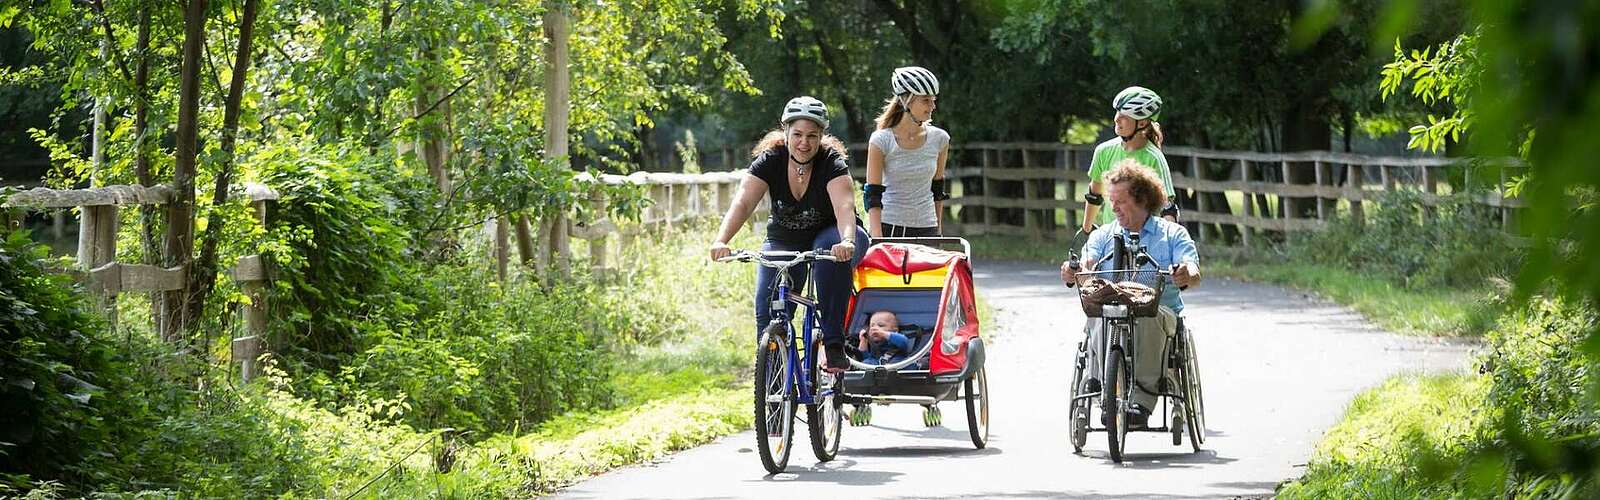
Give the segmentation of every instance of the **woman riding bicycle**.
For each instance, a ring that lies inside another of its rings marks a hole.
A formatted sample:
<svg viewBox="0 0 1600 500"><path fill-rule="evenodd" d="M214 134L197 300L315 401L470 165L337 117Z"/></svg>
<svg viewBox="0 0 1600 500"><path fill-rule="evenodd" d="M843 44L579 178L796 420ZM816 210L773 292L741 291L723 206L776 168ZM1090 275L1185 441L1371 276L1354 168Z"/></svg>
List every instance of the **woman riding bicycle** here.
<svg viewBox="0 0 1600 500"><path fill-rule="evenodd" d="M1115 137L1099 144L1095 149L1088 176L1091 182L1085 197L1085 210L1080 234L1089 234L1095 225L1105 225L1113 220L1113 215L1101 209L1105 194L1103 178L1106 173L1124 160L1131 158L1155 173L1166 193L1163 204L1155 211L1167 220L1176 222L1178 213L1169 167L1160 148L1163 138L1159 125L1154 120L1161 110L1162 102L1157 93L1142 87L1134 86L1120 91L1113 100Z"/></svg>
<svg viewBox="0 0 1600 500"><path fill-rule="evenodd" d="M829 123L826 105L811 96L803 96L788 100L781 114L781 127L768 133L752 150L752 162L708 252L714 261L732 254L728 243L750 216L763 195L768 195L770 211L763 251L802 251L826 248L840 262L822 261L815 262L817 296L821 306L824 351L829 372L839 372L849 367L844 350L844 323L850 298L852 271L861 251L867 246L867 233L857 225L852 180L848 173L846 150L838 139L825 133ZM754 296L757 337L772 319L770 292L778 271L760 266ZM796 267L791 275L795 283L805 283L804 267Z"/></svg>
<svg viewBox="0 0 1600 500"><path fill-rule="evenodd" d="M1141 426L1154 406L1156 395L1149 392L1157 389L1162 375L1162 347L1169 336L1175 335L1179 316L1185 308L1178 289L1199 285L1200 275L1196 245L1183 226L1155 216L1167 200L1159 179L1148 169L1133 160L1125 160L1105 176L1110 185L1109 196L1116 223L1104 225L1092 233L1083 248L1082 260L1078 264L1083 270L1110 270L1114 259L1108 257L1114 250L1114 235L1139 234L1138 243L1151 258L1153 269L1172 269L1171 277L1175 286L1164 287L1157 316L1138 323L1135 329L1136 346L1145 346L1134 352L1135 382L1148 390L1133 391L1136 408L1129 419L1130 425ZM1066 261L1061 264L1061 277L1064 282L1081 285L1085 277L1076 273ZM1091 359L1100 359L1099 342L1097 338L1088 343L1094 351ZM1102 331L1091 322L1091 335L1102 335ZM1126 268L1133 268L1135 263L1129 262Z"/></svg>
<svg viewBox="0 0 1600 500"><path fill-rule="evenodd" d="M950 137L947 132L931 124L932 113L937 109L938 81L928 69L912 66L895 69L892 79L893 93L877 120L878 130L871 134L868 147L866 182L862 198L868 215L868 229L873 237L932 237L941 235L942 202L947 198L944 175Z"/></svg>

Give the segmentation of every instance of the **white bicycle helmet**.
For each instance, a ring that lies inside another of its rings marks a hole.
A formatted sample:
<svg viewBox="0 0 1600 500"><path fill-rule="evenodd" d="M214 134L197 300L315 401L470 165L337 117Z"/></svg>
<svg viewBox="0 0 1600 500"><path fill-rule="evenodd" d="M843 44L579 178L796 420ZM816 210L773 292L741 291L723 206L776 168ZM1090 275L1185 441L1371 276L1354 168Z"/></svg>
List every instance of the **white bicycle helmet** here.
<svg viewBox="0 0 1600 500"><path fill-rule="evenodd" d="M827 106L816 98L809 96L800 96L789 100L784 107L781 117L781 121L785 126L797 119L809 119L816 122L825 129L829 126Z"/></svg>
<svg viewBox="0 0 1600 500"><path fill-rule="evenodd" d="M939 82L932 72L924 68L916 66L908 66L895 69L892 78L892 88L895 95L908 94L922 96L939 94Z"/></svg>
<svg viewBox="0 0 1600 500"><path fill-rule="evenodd" d="M1162 102L1160 96L1145 87L1133 86L1125 89L1117 94L1113 101L1114 111L1126 114L1130 117L1139 120L1149 119L1159 114Z"/></svg>

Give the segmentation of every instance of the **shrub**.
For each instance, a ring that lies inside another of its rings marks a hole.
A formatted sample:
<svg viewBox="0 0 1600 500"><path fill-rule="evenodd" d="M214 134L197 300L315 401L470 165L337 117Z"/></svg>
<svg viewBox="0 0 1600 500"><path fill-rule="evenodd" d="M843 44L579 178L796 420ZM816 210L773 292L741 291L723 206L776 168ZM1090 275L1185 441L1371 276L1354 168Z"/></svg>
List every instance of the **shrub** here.
<svg viewBox="0 0 1600 500"><path fill-rule="evenodd" d="M25 231L7 231L0 235L0 409L0 465L0 484L29 484L34 479L58 479L70 484L91 480L94 470L86 464L107 446L113 431L108 419L116 416L114 403L106 399L107 388L116 389L123 370L117 350L98 337L99 321L87 312L90 305L72 290L66 276L48 273L40 263L47 249L32 243Z"/></svg>
<svg viewBox="0 0 1600 500"><path fill-rule="evenodd" d="M1358 224L1346 214L1335 220L1327 230L1296 235L1289 241L1288 252L1297 258L1369 273L1408 288L1435 287L1468 288L1482 286L1487 278L1509 276L1519 260L1511 239L1500 227L1498 216L1493 208L1474 203L1470 194L1460 193L1442 197L1440 203L1430 209L1418 192L1400 190L1382 193L1375 205L1369 204L1365 224Z"/></svg>

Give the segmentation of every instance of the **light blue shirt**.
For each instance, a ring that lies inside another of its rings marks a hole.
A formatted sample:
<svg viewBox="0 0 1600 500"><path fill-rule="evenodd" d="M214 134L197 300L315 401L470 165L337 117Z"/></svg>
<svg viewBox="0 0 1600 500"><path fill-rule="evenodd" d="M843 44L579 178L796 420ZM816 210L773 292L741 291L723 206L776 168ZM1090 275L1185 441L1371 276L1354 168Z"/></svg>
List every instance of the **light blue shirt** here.
<svg viewBox="0 0 1600 500"><path fill-rule="evenodd" d="M1198 264L1198 253L1195 244L1184 226L1152 215L1145 223L1139 234L1140 243L1155 262L1155 269L1170 270L1173 264L1190 263ZM1101 226L1090 235L1082 250L1082 255L1090 261L1101 261L1096 271L1112 270L1112 258L1103 258L1114 251L1114 234L1130 234L1119 222ZM1178 313L1182 312L1183 304L1177 287L1168 281L1160 299L1161 304ZM1141 269L1152 269L1149 265Z"/></svg>

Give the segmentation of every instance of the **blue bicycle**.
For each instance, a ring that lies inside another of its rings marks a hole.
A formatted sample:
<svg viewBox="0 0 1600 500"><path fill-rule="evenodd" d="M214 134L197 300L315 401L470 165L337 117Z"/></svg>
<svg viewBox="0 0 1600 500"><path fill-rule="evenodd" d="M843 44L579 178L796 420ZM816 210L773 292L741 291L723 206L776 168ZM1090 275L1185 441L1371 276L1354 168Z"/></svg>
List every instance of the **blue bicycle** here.
<svg viewBox="0 0 1600 500"><path fill-rule="evenodd" d="M776 474L785 470L790 455L797 405L806 405L806 418L813 451L817 459L824 462L832 460L838 451L842 425L843 411L835 376L821 369L821 317L815 294L815 281L812 273L807 273L807 283L799 293L794 289L789 270L796 266L808 266L818 260L838 261L824 249L802 252L778 251L749 252L738 251L718 261L752 262L777 270L771 309L773 318L757 340L754 366L754 422L760 459L767 472ZM787 307L788 303L804 307L802 332L796 336Z"/></svg>

